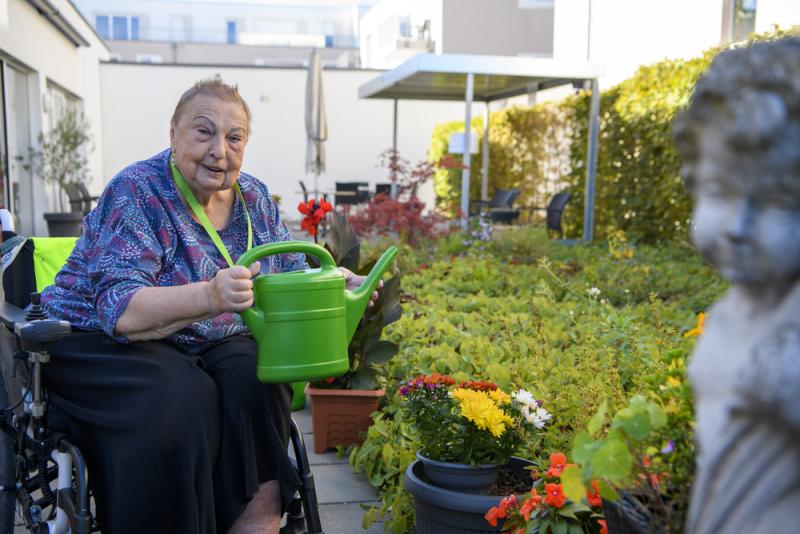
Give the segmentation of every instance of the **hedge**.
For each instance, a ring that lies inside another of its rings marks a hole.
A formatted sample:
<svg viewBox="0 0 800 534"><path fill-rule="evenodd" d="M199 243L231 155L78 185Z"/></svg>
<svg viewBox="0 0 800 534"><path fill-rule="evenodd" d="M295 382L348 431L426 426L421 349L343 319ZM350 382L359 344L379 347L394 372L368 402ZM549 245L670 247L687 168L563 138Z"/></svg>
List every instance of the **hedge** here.
<svg viewBox="0 0 800 534"><path fill-rule="evenodd" d="M602 239L615 230L621 230L632 239L651 242L667 239L686 239L692 204L679 176L681 161L671 141L671 124L676 114L686 106L695 83L721 48L713 48L694 59L672 59L641 67L632 77L602 92L595 204L595 235ZM557 189L569 189L574 195L564 215L563 223L568 237L580 237L582 231L589 95L584 92L557 102L546 102L530 107L513 107L490 114L489 189L517 187L521 189L519 205L543 206ZM452 169L438 171L433 179L439 207L455 214L460 201L461 170ZM429 158L435 162L445 155L450 132L464 130L462 121L439 125L433 132ZM482 152L481 142L480 153L472 157L471 201L479 199ZM800 25L789 29L751 36L750 42L800 35ZM473 128L482 138L483 119L478 117L472 122Z"/></svg>

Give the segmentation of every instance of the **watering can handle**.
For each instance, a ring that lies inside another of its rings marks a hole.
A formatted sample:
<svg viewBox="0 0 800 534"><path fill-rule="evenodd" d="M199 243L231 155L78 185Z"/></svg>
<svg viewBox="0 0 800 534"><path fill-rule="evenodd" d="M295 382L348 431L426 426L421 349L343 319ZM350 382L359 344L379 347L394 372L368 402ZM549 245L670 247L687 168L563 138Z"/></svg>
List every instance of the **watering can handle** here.
<svg viewBox="0 0 800 534"><path fill-rule="evenodd" d="M283 241L281 242L269 243L258 246L246 252L239 257L235 264L247 267L255 261L269 255L298 252L309 254L319 259L321 267L324 270L337 268L335 262L328 250L321 246L313 243L302 241Z"/></svg>

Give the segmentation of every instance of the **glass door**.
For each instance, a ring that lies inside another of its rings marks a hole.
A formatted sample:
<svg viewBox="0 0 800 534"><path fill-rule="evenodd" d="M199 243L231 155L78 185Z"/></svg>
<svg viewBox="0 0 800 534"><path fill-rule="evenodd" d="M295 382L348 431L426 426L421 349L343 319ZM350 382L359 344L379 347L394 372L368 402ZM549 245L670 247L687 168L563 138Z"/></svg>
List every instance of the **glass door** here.
<svg viewBox="0 0 800 534"><path fill-rule="evenodd" d="M33 178L30 168L30 151L32 144L30 133L30 110L28 76L26 72L5 62L3 67L4 113L6 157L8 164L8 187L11 211L14 216L18 234L34 235L35 229Z"/></svg>

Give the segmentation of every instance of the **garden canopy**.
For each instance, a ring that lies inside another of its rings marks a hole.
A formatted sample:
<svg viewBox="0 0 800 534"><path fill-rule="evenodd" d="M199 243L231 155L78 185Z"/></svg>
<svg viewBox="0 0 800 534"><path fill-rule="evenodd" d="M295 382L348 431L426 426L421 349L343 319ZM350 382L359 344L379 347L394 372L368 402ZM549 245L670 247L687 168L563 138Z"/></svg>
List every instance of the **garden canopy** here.
<svg viewBox="0 0 800 534"><path fill-rule="evenodd" d="M521 95L568 84L583 86L588 83L592 95L589 118L589 133L586 168L586 195L584 207L584 240L592 240L594 189L596 164L599 106L599 91L597 79L603 72L599 66L588 63L573 63L544 58L450 54L419 54L394 69L385 72L359 87L359 98L393 99L395 103L394 128L394 144L396 149L397 101L402 99L466 101L465 124L471 124L473 100L486 102L483 171L481 194L483 201L488 199L488 102ZM469 205L470 165L470 150L464 152L465 168L462 175L462 193L461 197L462 227L466 229L466 217ZM463 147L471 147L470 128L465 128Z"/></svg>

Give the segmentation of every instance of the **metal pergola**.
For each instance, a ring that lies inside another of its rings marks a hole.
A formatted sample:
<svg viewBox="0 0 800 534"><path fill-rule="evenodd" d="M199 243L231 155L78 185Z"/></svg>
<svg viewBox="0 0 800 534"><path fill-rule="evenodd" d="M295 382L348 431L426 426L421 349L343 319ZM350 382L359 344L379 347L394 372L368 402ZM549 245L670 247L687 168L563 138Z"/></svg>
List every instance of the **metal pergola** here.
<svg viewBox="0 0 800 534"><path fill-rule="evenodd" d="M359 97L389 99L394 100L393 146L396 150L397 128L397 101L403 99L462 101L466 103L463 161L465 168L462 173L461 222L462 228L466 229L469 208L471 131L472 103L477 100L485 102L484 115L483 158L481 198L488 201L488 165L489 161L488 138L490 102L569 84L590 89L591 95L587 156L583 240L591 241L593 233L594 199L599 119L599 88L597 78L602 74L600 66L588 63L572 63L543 58L449 54L419 54L394 69L385 72L359 88Z"/></svg>

